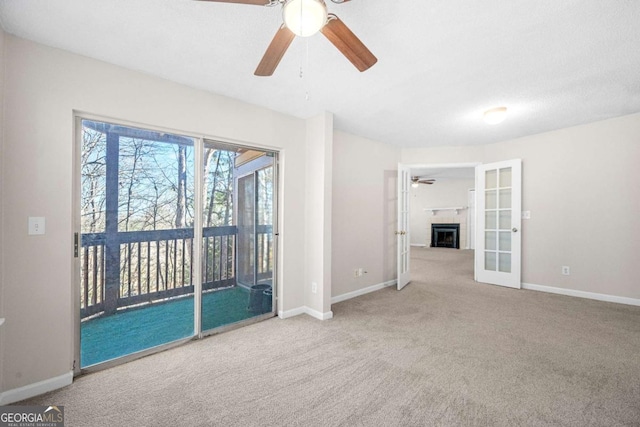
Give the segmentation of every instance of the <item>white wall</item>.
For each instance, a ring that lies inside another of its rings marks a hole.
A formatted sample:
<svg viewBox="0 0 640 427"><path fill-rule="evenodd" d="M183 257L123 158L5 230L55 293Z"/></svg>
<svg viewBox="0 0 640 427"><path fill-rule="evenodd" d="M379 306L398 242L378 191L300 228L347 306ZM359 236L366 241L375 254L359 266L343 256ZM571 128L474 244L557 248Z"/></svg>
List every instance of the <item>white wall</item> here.
<svg viewBox="0 0 640 427"><path fill-rule="evenodd" d="M304 307L305 229L305 149L306 125L305 121L233 100L6 35L5 40L5 122L2 159L2 245L0 257L2 264L0 311L7 320L3 326L1 391L11 390L71 372L73 357L73 260L72 255L73 193L73 113L77 110L128 121L282 150L281 191L283 207L280 218L280 259L288 260L279 271L279 292L283 311ZM27 216L46 216L46 234L42 236L26 236Z"/></svg>
<svg viewBox="0 0 640 427"><path fill-rule="evenodd" d="M0 28L0 319L5 318L4 311L5 300L3 296L4 282L4 277L3 258L2 256L4 243L3 234L3 211L2 204L4 203L3 194L3 174L4 152L4 72L6 63L4 54L5 38L5 34L1 26ZM3 376L3 355L5 346L4 341L4 326L0 326L0 393L2 392Z"/></svg>
<svg viewBox="0 0 640 427"><path fill-rule="evenodd" d="M397 190L397 167L400 151L397 147L337 131L334 135L333 158L332 270L332 296L337 297L396 279L396 242L394 232L396 228ZM356 268L362 268L368 272L360 277L353 277Z"/></svg>
<svg viewBox="0 0 640 427"><path fill-rule="evenodd" d="M521 157L523 164L523 210L531 210L531 219L522 221L522 280L526 283L636 299L640 299L640 264L637 259L640 252L640 199L638 188L640 181L640 114L623 117L484 146L425 149L406 149L402 151L403 162L414 163L491 162ZM561 276L561 266L571 266L571 276Z"/></svg>
<svg viewBox="0 0 640 427"><path fill-rule="evenodd" d="M439 211L434 217L431 212L425 211L426 208L443 207L468 207L468 190L475 187L475 181L471 179L445 179L437 180L433 185L420 184L418 188L410 188L410 236L411 244L430 246L430 220L444 218L454 218L451 222L461 224L460 248L466 248L466 225L467 209L460 210L457 216L453 211ZM461 228L464 223L464 232Z"/></svg>

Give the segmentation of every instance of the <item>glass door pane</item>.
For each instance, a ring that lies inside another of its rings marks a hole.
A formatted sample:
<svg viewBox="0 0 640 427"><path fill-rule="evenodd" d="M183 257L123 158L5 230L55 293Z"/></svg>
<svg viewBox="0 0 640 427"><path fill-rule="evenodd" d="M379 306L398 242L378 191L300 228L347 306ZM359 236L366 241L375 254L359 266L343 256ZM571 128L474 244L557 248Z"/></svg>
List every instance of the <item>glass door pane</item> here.
<svg viewBox="0 0 640 427"><path fill-rule="evenodd" d="M237 214L238 228L238 282L247 286L256 285L255 266L256 220L256 184L255 173L238 178L238 210Z"/></svg>
<svg viewBox="0 0 640 427"><path fill-rule="evenodd" d="M264 151L250 150L206 140L204 147L204 194L203 262L202 331L207 331L268 313L274 313L273 296L273 267L274 263L273 246L273 154Z"/></svg>
<svg viewBox="0 0 640 427"><path fill-rule="evenodd" d="M81 327L80 364L83 368L192 336L194 332L194 311L192 273L194 186L194 142L191 138L96 121L83 120L81 132L81 292Z"/></svg>

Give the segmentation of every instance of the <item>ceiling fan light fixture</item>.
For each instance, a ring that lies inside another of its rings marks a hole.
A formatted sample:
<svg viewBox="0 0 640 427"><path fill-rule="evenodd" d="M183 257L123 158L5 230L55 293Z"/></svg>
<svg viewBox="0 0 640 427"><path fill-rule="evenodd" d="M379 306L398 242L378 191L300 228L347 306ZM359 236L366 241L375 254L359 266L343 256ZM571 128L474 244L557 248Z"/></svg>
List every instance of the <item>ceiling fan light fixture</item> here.
<svg viewBox="0 0 640 427"><path fill-rule="evenodd" d="M483 115L483 119L485 123L493 125L498 124L505 120L507 112L507 107L499 107L486 110Z"/></svg>
<svg viewBox="0 0 640 427"><path fill-rule="evenodd" d="M317 33L327 23L327 9L323 0L288 0L283 7L283 19L285 26L295 34L302 37L308 37Z"/></svg>
<svg viewBox="0 0 640 427"><path fill-rule="evenodd" d="M417 181L413 181L415 182L412 182L411 187L413 188L417 188L419 187L419 183Z"/></svg>

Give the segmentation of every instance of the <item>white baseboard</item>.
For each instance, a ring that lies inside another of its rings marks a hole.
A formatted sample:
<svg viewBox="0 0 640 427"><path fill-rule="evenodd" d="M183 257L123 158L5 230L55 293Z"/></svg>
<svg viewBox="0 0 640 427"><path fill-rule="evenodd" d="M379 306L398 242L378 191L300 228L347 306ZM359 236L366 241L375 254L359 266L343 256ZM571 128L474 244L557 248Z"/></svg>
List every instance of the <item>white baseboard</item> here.
<svg viewBox="0 0 640 427"><path fill-rule="evenodd" d="M305 314L309 315L317 319L322 320L327 320L333 318L333 312L331 311L324 313L317 311L306 306L301 307L285 311L279 311L278 315L281 319L285 319L293 317L298 315Z"/></svg>
<svg viewBox="0 0 640 427"><path fill-rule="evenodd" d="M279 311L278 313L278 317L282 319L285 319L300 315L305 313L305 308L304 306L293 309L284 311Z"/></svg>
<svg viewBox="0 0 640 427"><path fill-rule="evenodd" d="M636 299L632 298L582 291L570 289L539 285L527 283L522 283L522 289L545 292L550 293L570 296L596 300L631 305L636 306L640 306L640 299Z"/></svg>
<svg viewBox="0 0 640 427"><path fill-rule="evenodd" d="M415 247L424 247L428 246L425 244L421 244L414 243L410 244L410 246Z"/></svg>
<svg viewBox="0 0 640 427"><path fill-rule="evenodd" d="M305 313L319 320L328 320L332 318L333 318L333 312L331 311L323 313L315 310L308 307L304 307L305 309Z"/></svg>
<svg viewBox="0 0 640 427"><path fill-rule="evenodd" d="M69 385L73 382L73 370L60 376L21 387L0 393L0 405L5 405L17 402L43 394Z"/></svg>
<svg viewBox="0 0 640 427"><path fill-rule="evenodd" d="M386 287L393 286L397 284L397 280L395 279L393 280L374 285L354 291L343 294L336 296L331 299L332 304L338 303L352 298L367 294L368 293L380 290Z"/></svg>

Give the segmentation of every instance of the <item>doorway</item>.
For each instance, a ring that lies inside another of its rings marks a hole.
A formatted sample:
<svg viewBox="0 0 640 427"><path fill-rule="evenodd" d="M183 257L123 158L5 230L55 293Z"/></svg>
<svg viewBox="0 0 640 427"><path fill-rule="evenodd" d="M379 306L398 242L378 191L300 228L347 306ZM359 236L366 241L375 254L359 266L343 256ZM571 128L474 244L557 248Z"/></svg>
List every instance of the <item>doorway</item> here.
<svg viewBox="0 0 640 427"><path fill-rule="evenodd" d="M469 237L470 223L475 223L475 216L471 217L468 200L469 189L475 188L475 167L480 163L459 163L455 164L405 164L399 165L398 179L402 181L401 171L409 176L407 196L401 199L407 199L403 210L409 213L405 217L403 225L399 214L398 231L408 245L403 267L410 271L410 263L406 264L411 257L411 250L436 246L445 246L444 250L458 250L452 248L468 249L470 244ZM434 229L440 237L451 237L451 242L440 244L434 243ZM398 277L404 277L403 282L407 280L406 272L403 276L399 270ZM440 232L444 225L446 232ZM402 188L400 182L398 188Z"/></svg>
<svg viewBox="0 0 640 427"><path fill-rule="evenodd" d="M439 170L449 168L458 171L464 168L474 168L474 180L475 194L473 207L475 220L471 221L476 227L475 233L476 239L470 243L474 248L474 272L475 280L480 282L515 288L521 288L521 213L522 191L522 159L512 159L499 162L482 164L430 165L398 165L399 190L398 195L398 233L402 238L398 239L398 255L402 254L404 263L398 262L398 290L402 289L409 281L409 273L410 246L407 242L416 231L411 229L407 212L416 212L406 189L410 183L415 190L422 185L433 185L437 180L435 176ZM440 212L452 212L457 215L464 210L469 210L470 205L454 206L458 203L454 201L450 206L425 207L421 210L432 213L431 223L443 222L455 225L451 218L434 218ZM458 236L467 236L460 225ZM424 227L421 220L416 229ZM419 246L428 246L424 243Z"/></svg>
<svg viewBox="0 0 640 427"><path fill-rule="evenodd" d="M76 371L98 369L120 363L200 337L274 316L276 311L274 226L276 220L277 152L245 147L174 133L82 117L77 117L78 177L76 233L77 320Z"/></svg>

